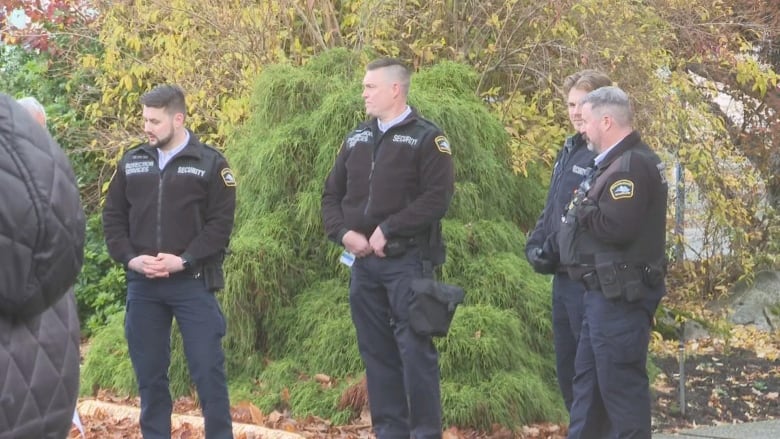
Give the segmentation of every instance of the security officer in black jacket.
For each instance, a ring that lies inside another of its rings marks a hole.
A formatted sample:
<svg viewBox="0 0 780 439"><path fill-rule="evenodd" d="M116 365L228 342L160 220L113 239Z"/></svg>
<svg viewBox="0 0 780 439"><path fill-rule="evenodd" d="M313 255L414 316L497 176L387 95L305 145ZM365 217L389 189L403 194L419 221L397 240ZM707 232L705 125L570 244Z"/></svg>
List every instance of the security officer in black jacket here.
<svg viewBox="0 0 780 439"><path fill-rule="evenodd" d="M206 439L225 439L233 437L221 339L225 333L225 322L214 292L223 286L222 261L233 226L236 181L224 157L216 150L202 143L184 127L186 110L184 94L178 86L160 85L142 96L144 127L148 142L130 150L122 157L109 187L103 213L104 232L110 256L127 268L127 296L125 329L130 355L137 378L141 400L141 429L145 439L170 438L172 405L167 376L170 359L170 337L172 318L176 319L182 335L185 353L192 379L196 386L205 421Z"/></svg>
<svg viewBox="0 0 780 439"><path fill-rule="evenodd" d="M591 426L611 422L613 436L622 439L651 439L649 384L646 369L647 352L653 315L664 293L664 266L667 200L667 185L663 163L632 128L632 112L627 95L618 87L604 87L590 93L580 102L584 133L598 155L590 173L575 193L563 218L559 238L561 260L573 279L581 279L587 290L584 297L584 317L575 364L574 397L568 439L588 439Z"/></svg>
<svg viewBox="0 0 780 439"><path fill-rule="evenodd" d="M372 119L347 135L326 182L322 198L322 213L326 232L331 239L344 246L348 258L353 258L349 296L353 322L356 328L359 350L366 367L368 394L374 432L378 439L415 438L419 439L440 438L442 434L438 355L430 336L417 334L410 328L408 312L412 279L423 275L423 253L435 264L443 262L443 243L435 242L429 247L430 230L436 230L449 205L453 193L454 175L450 144L439 128L422 117L406 103L411 73L396 59L379 59L369 64L363 81L366 112Z"/></svg>
<svg viewBox="0 0 780 439"><path fill-rule="evenodd" d="M552 311L554 344L556 355L556 368L558 382L567 410L570 410L573 398L572 387L574 376L574 363L583 315L582 301L585 289L579 279L570 279L565 266L560 265L560 258L558 250L557 234L561 224L561 217L573 193L585 176L592 161L596 154L587 148L587 143L582 134L578 132L567 138L555 161L545 208L540 215L535 227L528 236L526 247L526 255L535 272L545 274L553 274L552 303ZM578 104L581 98L594 89L611 85L611 79L601 72L593 70L584 70L568 76L564 81L563 87L569 118L575 130L579 131L581 122ZM599 437L599 433L594 432L591 436L595 439Z"/></svg>

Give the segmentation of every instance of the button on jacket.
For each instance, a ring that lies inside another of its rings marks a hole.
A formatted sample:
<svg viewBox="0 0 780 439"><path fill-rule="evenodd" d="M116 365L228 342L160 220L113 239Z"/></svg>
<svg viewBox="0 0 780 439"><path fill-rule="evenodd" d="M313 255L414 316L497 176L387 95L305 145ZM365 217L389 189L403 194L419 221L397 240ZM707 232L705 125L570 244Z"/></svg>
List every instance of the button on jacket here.
<svg viewBox="0 0 780 439"><path fill-rule="evenodd" d="M440 129L433 123L423 118L414 109L408 117L384 133L379 131L376 119L363 123L346 137L332 170L325 183L322 204L325 229L329 238L340 244L345 233L351 229L369 237L378 225L386 237L410 237L425 231L445 214L453 193L454 175L450 146Z"/></svg>
<svg viewBox="0 0 780 439"><path fill-rule="evenodd" d="M235 202L235 179L220 151L202 143L190 131L190 140L186 147L168 162L163 170L159 169L157 148L144 144L129 150L118 163L116 174L110 183L103 215L104 231L110 256L125 265L137 255L156 255L161 252L179 255L195 264L205 262L226 248L233 225Z"/></svg>

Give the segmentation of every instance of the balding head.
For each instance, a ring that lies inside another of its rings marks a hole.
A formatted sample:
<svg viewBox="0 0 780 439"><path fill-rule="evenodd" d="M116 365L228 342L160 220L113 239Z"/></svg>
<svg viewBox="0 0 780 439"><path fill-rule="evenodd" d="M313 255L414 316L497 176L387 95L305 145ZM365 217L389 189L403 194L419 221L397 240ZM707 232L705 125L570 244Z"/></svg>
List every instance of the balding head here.
<svg viewBox="0 0 780 439"><path fill-rule="evenodd" d="M29 113L41 126L46 127L47 123L47 118L45 110L43 106L36 98L32 97L25 97L17 100L18 103L26 109Z"/></svg>

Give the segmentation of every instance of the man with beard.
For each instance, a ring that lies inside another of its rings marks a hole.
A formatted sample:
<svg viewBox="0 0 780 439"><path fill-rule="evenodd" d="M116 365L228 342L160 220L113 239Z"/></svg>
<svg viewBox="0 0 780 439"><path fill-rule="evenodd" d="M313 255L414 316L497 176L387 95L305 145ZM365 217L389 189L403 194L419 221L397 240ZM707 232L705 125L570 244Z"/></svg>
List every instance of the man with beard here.
<svg viewBox="0 0 780 439"><path fill-rule="evenodd" d="M574 367L583 316L583 299L585 288L580 279L570 278L565 265L560 264L557 237L561 224L561 218L573 192L589 171L596 153L588 149L586 138L582 132L580 111L578 103L589 92L612 84L608 75L595 70L583 70L567 77L563 83L563 95L566 100L568 115L576 134L567 138L555 161L546 203L534 229L529 234L526 246L526 256L533 269L540 274L553 274L552 299L553 338L556 357L556 369L558 382L567 410L570 411L573 399L572 389L574 377ZM603 425L588 434L592 438L606 437L610 425Z"/></svg>
<svg viewBox="0 0 780 439"><path fill-rule="evenodd" d="M575 376L568 439L591 439L591 427L611 423L613 437L620 439L651 439L651 424L649 382L646 367L647 353L653 316L665 291L664 281L667 187L664 164L633 128L633 113L627 94L617 87L603 87L589 93L580 102L582 129L596 155L594 169L575 192L559 232L561 263L567 266L571 279L581 279L586 289L583 299L583 321L575 362Z"/></svg>
<svg viewBox="0 0 780 439"><path fill-rule="evenodd" d="M172 318L176 319L182 335L187 362L202 408L207 439L233 438L221 340L225 333L225 322L214 292L223 287L222 262L234 222L236 181L224 157L215 149L200 142L195 135L184 127L186 112L184 93L178 86L160 85L142 96L144 131L149 141L127 151L121 159L109 187L103 214L104 233L110 256L126 267L127 291L125 331L130 357L137 377L141 402L140 424L144 439L170 438L172 403L169 389L170 337Z"/></svg>

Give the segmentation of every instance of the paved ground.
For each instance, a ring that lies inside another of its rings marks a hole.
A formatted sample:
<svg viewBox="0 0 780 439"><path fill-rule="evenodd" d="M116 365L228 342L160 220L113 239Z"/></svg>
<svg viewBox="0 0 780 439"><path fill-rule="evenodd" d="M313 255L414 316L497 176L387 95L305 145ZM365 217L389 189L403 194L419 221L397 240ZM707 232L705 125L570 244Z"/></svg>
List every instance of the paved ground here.
<svg viewBox="0 0 780 439"><path fill-rule="evenodd" d="M776 439L780 438L780 420L766 421L751 423L725 425L714 427L704 427L688 430L673 434L659 434L653 435L653 439Z"/></svg>

